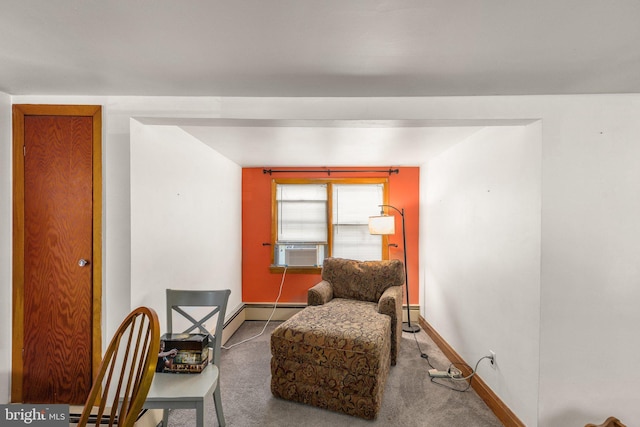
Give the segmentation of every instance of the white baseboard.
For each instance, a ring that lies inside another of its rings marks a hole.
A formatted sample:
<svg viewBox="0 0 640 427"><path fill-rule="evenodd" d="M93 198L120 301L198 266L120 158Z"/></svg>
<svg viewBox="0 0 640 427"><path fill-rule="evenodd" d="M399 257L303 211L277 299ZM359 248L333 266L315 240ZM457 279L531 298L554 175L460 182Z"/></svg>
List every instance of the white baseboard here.
<svg viewBox="0 0 640 427"><path fill-rule="evenodd" d="M418 323L420 315L420 307L418 306L410 306L409 309L410 316L411 318L411 322ZM407 311L406 306L403 306L403 322L407 322Z"/></svg>
<svg viewBox="0 0 640 427"><path fill-rule="evenodd" d="M283 321L288 319L298 312L305 308L307 304L289 303L278 304L274 313L273 304L265 303L248 303L239 308L231 321L227 322L223 335L223 343L235 332L244 321L267 321L273 312L272 320L277 321ZM411 321L417 323L420 316L420 306L410 306L410 311ZM407 312L406 305L403 309L403 322L407 322Z"/></svg>
<svg viewBox="0 0 640 427"><path fill-rule="evenodd" d="M295 314L305 308L307 305L295 304L278 304L274 312L273 304L245 304L245 312L246 320L261 321L267 321L271 315L271 320L278 321L283 321L287 320Z"/></svg>
<svg viewBox="0 0 640 427"><path fill-rule="evenodd" d="M222 345L225 345L228 339L233 335L246 319L245 308L243 304L240 308L224 326L222 336Z"/></svg>

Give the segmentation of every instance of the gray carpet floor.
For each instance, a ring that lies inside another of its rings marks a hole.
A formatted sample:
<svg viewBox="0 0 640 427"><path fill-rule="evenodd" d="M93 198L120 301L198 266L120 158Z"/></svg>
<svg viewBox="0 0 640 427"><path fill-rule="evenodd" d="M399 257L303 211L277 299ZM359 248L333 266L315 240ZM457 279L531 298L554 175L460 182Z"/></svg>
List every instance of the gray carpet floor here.
<svg viewBox="0 0 640 427"><path fill-rule="evenodd" d="M472 389L465 392L454 391L432 383L428 374L429 366L426 359L422 358L416 344L416 338L422 351L429 356L429 362L439 369L446 369L450 363L424 331L414 334L402 333L401 352L397 365L392 367L386 385L381 409L376 420L370 421L272 397L270 390L270 350L269 345L270 333L279 322L272 322L267 327L263 335L227 350L223 349L220 364L221 375L220 384L226 425L230 427L268 426L287 427L314 426L356 426L477 427L495 427L503 425ZM229 346L260 333L266 322L250 321L244 323L225 345ZM195 414L193 410L172 410L169 417L169 427L195 427ZM204 416L213 425L217 425L214 408ZM462 388L465 384L458 382L453 385Z"/></svg>

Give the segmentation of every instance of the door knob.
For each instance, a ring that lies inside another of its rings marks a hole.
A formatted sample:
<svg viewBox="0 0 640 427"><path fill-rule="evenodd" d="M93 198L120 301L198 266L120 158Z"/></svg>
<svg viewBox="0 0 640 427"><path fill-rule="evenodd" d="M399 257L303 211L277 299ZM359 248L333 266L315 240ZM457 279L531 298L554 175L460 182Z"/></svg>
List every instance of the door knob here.
<svg viewBox="0 0 640 427"><path fill-rule="evenodd" d="M89 264L89 261L84 259L80 259L78 262L78 265L81 267L83 267Z"/></svg>

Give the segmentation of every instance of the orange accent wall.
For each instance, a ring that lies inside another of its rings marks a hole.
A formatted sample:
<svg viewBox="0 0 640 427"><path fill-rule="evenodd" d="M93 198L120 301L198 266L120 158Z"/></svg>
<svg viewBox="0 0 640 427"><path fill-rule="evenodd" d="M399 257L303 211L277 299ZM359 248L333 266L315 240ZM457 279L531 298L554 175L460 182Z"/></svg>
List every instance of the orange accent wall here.
<svg viewBox="0 0 640 427"><path fill-rule="evenodd" d="M270 175L263 173L263 168L242 168L242 297L244 303L272 303L276 301L283 274L270 272L272 246L269 245L271 237L271 182L273 178L326 178L327 174L318 172L279 174ZM340 173L340 170L352 170L369 169L384 170L389 168L383 167L359 168L332 168L330 178L341 178L389 177L389 204L399 209L404 208L408 257L407 262L408 266L410 303L417 304L419 299L418 291L419 269L419 167L394 168L399 170L398 174L364 172L360 173ZM287 272L279 302L288 303L306 303L308 289L320 281L320 274L302 274ZM396 243L398 248L390 247L389 259L404 259L402 236L401 215L389 208L387 213L396 215L396 234L389 237L389 243ZM309 169L316 170L320 168L296 168L288 169L302 170ZM283 171L288 168L276 168Z"/></svg>

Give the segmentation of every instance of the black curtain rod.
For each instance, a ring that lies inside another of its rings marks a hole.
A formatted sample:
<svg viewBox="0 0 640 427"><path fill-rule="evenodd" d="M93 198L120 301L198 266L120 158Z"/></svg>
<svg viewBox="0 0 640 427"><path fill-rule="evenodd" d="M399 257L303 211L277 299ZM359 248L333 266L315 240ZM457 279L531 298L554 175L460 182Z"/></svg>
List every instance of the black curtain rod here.
<svg viewBox="0 0 640 427"><path fill-rule="evenodd" d="M263 169L263 174L267 174L271 175L274 173L327 173L327 175L331 175L331 169L315 170L281 170ZM399 169L391 169L386 170L334 170L333 173L369 173L373 172L378 173L399 174Z"/></svg>

